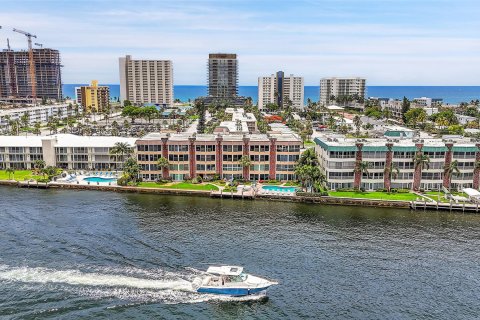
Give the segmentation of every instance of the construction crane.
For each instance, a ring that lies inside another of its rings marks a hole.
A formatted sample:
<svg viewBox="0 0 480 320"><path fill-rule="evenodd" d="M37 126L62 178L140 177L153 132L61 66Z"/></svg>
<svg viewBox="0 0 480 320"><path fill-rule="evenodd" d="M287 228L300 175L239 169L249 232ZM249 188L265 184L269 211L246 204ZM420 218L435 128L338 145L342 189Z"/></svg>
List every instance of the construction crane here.
<svg viewBox="0 0 480 320"><path fill-rule="evenodd" d="M34 45L35 45L39 47L40 47L41 50L43 48L43 44L38 43L34 43Z"/></svg>
<svg viewBox="0 0 480 320"><path fill-rule="evenodd" d="M36 83L35 70L35 66L33 56L32 39L30 38L37 38L37 36L27 32L20 30L14 28L13 31L19 33L20 33L26 36L28 40L29 60L29 70L31 82L31 89L32 97L34 104L36 101Z"/></svg>

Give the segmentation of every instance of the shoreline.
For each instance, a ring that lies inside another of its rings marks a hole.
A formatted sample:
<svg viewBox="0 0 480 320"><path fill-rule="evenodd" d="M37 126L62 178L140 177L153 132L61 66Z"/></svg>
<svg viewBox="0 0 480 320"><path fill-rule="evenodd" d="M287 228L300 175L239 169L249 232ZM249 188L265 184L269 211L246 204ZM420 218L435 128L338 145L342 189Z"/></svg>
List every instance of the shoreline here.
<svg viewBox="0 0 480 320"><path fill-rule="evenodd" d="M204 190L194 190L182 189L160 188L137 187L129 186L112 186L92 185L49 183L27 183L19 181L4 180L0 180L0 186L14 187L19 188L55 189L84 190L109 192L132 193L183 196L207 197L211 198L228 199L252 200L302 203L315 205L352 206L383 208L394 208L415 211L454 211L464 213L480 213L480 204L464 204L442 203L432 202L372 199L324 196L304 195L287 196L275 195L258 194L252 197L229 193L221 193Z"/></svg>
<svg viewBox="0 0 480 320"><path fill-rule="evenodd" d="M299 203L332 205L392 208L411 209L411 203L407 201L391 200L364 199L326 196L319 197L307 196L292 196L266 195L258 194L254 197L243 196L236 194L226 193L220 194L209 191L199 190L172 189L168 188L149 188L143 187L121 186L82 185L74 184L42 183L27 183L16 181L0 180L0 186L7 186L21 188L63 189L78 190L88 190L110 192L153 194L175 195L182 196L194 196L215 198L261 200L266 201L293 202Z"/></svg>

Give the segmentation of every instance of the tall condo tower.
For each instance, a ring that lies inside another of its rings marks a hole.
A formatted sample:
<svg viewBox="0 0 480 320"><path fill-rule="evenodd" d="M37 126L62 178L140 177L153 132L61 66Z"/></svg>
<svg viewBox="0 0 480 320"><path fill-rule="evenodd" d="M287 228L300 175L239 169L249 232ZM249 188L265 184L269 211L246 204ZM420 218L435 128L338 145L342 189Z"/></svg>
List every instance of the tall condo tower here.
<svg viewBox="0 0 480 320"><path fill-rule="evenodd" d="M133 60L129 54L128 56L119 58L120 84L120 97L122 101L128 100L135 104L156 104L164 106L173 106L173 68L171 60Z"/></svg>
<svg viewBox="0 0 480 320"><path fill-rule="evenodd" d="M24 99L32 97L32 84L29 66L29 51L16 51L8 49L0 52L0 98ZM33 58L35 74L36 94L37 98L42 98L60 100L62 99L61 63L59 50L43 48L41 49L33 49Z"/></svg>
<svg viewBox="0 0 480 320"><path fill-rule="evenodd" d="M304 77L296 77L292 74L289 76L285 76L283 71L278 71L277 73L267 77L258 77L258 105L259 109L264 109L267 104L275 104L279 106L279 108L285 108L290 105L292 107L298 109L303 109L304 105Z"/></svg>
<svg viewBox="0 0 480 320"><path fill-rule="evenodd" d="M208 93L209 97L218 98L233 98L237 97L238 91L238 64L237 55L235 54L215 53L217 54L209 54L208 67Z"/></svg>

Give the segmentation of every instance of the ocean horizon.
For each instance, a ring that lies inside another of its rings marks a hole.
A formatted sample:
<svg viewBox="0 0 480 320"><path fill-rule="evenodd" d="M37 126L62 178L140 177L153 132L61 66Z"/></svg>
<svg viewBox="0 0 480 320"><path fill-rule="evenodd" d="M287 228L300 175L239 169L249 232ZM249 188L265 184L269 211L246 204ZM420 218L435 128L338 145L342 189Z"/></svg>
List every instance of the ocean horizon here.
<svg viewBox="0 0 480 320"><path fill-rule="evenodd" d="M462 102L468 102L472 100L480 99L480 86L367 86L366 97L378 97L385 98L402 99L405 95L409 100L421 97L442 98L445 103L454 104ZM183 101L192 101L198 97L207 95L207 86L201 85L174 85L174 98ZM239 86L239 96L252 97L254 103L257 103L258 97L258 86ZM319 101L320 86L305 86L305 91L304 98L306 103L309 98L312 101ZM89 84L63 84L63 93L64 97L75 97L75 87ZM112 98L120 96L120 84L102 84L110 87L110 95Z"/></svg>

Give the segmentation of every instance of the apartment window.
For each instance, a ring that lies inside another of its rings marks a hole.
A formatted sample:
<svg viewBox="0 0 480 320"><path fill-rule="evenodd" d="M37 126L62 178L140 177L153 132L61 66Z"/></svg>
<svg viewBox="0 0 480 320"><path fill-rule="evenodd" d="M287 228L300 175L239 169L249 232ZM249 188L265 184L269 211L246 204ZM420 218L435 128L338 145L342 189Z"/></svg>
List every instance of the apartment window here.
<svg viewBox="0 0 480 320"><path fill-rule="evenodd" d="M270 146L268 145L251 145L250 147L250 151L253 152L269 152L270 148Z"/></svg>
<svg viewBox="0 0 480 320"><path fill-rule="evenodd" d="M276 170L279 171L295 171L294 165L287 165L281 164L277 164L276 166Z"/></svg>
<svg viewBox="0 0 480 320"><path fill-rule="evenodd" d="M196 147L196 151L199 152L212 152L216 151L216 146L214 145L197 145Z"/></svg>
<svg viewBox="0 0 480 320"><path fill-rule="evenodd" d="M9 153L11 154L15 153L19 154L17 153L22 153L24 152L24 148L22 147L9 147Z"/></svg>
<svg viewBox="0 0 480 320"><path fill-rule="evenodd" d="M330 151L329 154L330 158L355 158L355 151Z"/></svg>
<svg viewBox="0 0 480 320"><path fill-rule="evenodd" d="M196 166L196 170L199 171L215 171L215 165L213 164L197 164Z"/></svg>
<svg viewBox="0 0 480 320"><path fill-rule="evenodd" d="M226 152L241 152L243 149L242 145L223 145L223 151Z"/></svg>
<svg viewBox="0 0 480 320"><path fill-rule="evenodd" d="M73 155L72 157L72 161L79 162L87 162L88 160L88 155Z"/></svg>
<svg viewBox="0 0 480 320"><path fill-rule="evenodd" d="M169 151L174 152L184 152L188 151L189 146L187 145L169 145L168 148Z"/></svg>
<svg viewBox="0 0 480 320"><path fill-rule="evenodd" d="M203 162L210 161L215 161L215 155L196 155L196 160L199 161Z"/></svg>
<svg viewBox="0 0 480 320"><path fill-rule="evenodd" d="M42 154L42 148L40 147L30 147L30 153L41 154ZM0 151L1 153L1 149Z"/></svg>
<svg viewBox="0 0 480 320"><path fill-rule="evenodd" d="M74 147L73 149L73 153L88 153L88 148L82 147Z"/></svg>
<svg viewBox="0 0 480 320"><path fill-rule="evenodd" d="M169 157L169 161L188 161L189 159L189 158L188 154L182 154L178 155L174 154L170 154Z"/></svg>
<svg viewBox="0 0 480 320"><path fill-rule="evenodd" d="M254 162L260 162L269 161L269 155L250 155L250 160Z"/></svg>
<svg viewBox="0 0 480 320"><path fill-rule="evenodd" d="M243 167L241 165L237 164L223 164L223 171L242 171L243 169Z"/></svg>
<svg viewBox="0 0 480 320"><path fill-rule="evenodd" d="M283 155L279 154L281 155L277 155L277 161L288 162L294 162L298 161L299 157L299 155Z"/></svg>
<svg viewBox="0 0 480 320"><path fill-rule="evenodd" d="M250 168L251 171L269 171L270 166L268 165L270 164L253 164L255 165L251 165Z"/></svg>
<svg viewBox="0 0 480 320"><path fill-rule="evenodd" d="M170 164L169 167L170 170L175 171L188 171L189 169L189 165L187 164Z"/></svg>
<svg viewBox="0 0 480 320"><path fill-rule="evenodd" d="M224 153L223 157L223 161L228 162L232 162L232 161L236 162L240 160L242 156L243 155L225 155Z"/></svg>

